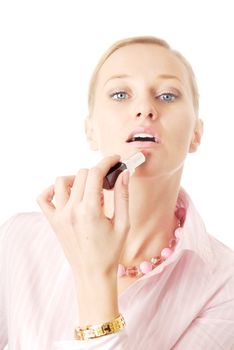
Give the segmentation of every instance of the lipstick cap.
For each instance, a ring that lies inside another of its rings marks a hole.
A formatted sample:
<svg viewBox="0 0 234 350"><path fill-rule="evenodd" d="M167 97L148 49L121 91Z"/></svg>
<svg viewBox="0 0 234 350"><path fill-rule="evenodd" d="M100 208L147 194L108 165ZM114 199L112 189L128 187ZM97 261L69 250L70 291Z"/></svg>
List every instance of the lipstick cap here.
<svg viewBox="0 0 234 350"><path fill-rule="evenodd" d="M139 152L138 152L126 160L125 161L116 163L113 167L111 167L106 175L103 180L103 188L109 190L113 188L118 177L120 173L124 171L124 170L128 170L131 176L135 170L135 168L141 164L145 162L145 157L143 153Z"/></svg>
<svg viewBox="0 0 234 350"><path fill-rule="evenodd" d="M141 152L139 152L135 154L131 156L131 157L124 161L122 162L126 165L127 169L130 173L131 176L134 172L136 167L137 167L143 163L144 163L146 159L143 153Z"/></svg>

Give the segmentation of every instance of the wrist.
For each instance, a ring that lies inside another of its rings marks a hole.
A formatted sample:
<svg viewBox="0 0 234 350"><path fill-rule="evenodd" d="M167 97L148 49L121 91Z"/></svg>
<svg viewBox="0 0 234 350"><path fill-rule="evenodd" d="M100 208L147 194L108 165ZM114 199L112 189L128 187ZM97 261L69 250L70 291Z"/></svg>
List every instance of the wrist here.
<svg viewBox="0 0 234 350"><path fill-rule="evenodd" d="M89 324L97 324L107 322L112 319L113 319L119 315L118 303L118 299L117 280L116 273L107 275L100 273L95 274L87 275L83 276L75 277L75 283L77 294L77 298L79 313L79 322L80 328Z"/></svg>
<svg viewBox="0 0 234 350"><path fill-rule="evenodd" d="M85 281L86 279L90 281L91 278L93 281L101 279L104 280L113 280L117 281L117 279L118 263L112 265L108 267L103 267L100 262L99 266L97 263L94 267L92 266L88 266L88 264L84 263L81 262L78 267L76 267L72 268L73 275L76 281L81 281L79 280Z"/></svg>

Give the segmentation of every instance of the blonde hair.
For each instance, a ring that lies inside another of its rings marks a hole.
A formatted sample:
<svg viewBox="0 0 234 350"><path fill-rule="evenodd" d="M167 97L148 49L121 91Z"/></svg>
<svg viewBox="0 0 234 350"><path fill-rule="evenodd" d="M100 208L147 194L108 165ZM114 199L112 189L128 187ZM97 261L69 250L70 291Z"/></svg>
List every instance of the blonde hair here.
<svg viewBox="0 0 234 350"><path fill-rule="evenodd" d="M120 48L130 45L135 44L154 44L165 48L175 54L185 66L187 70L189 77L193 98L193 103L195 112L198 113L199 107L199 95L198 88L195 75L193 70L190 64L183 55L179 52L171 48L169 44L165 40L152 36L141 36L139 37L132 37L117 41L103 54L95 68L91 77L89 86L88 95L88 105L90 113L91 113L93 106L94 102L95 90L99 72L102 66L105 62L114 52Z"/></svg>

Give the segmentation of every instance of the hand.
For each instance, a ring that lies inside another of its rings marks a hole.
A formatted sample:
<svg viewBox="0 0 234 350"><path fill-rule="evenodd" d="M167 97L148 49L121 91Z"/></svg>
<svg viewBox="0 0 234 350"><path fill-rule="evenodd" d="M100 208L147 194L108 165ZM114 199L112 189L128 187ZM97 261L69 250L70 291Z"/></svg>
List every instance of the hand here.
<svg viewBox="0 0 234 350"><path fill-rule="evenodd" d="M116 182L114 190L114 216L110 219L105 216L102 205L103 191L102 187L103 179L110 167L116 164L120 158L119 156L111 156L104 159L94 167L90 169L81 169L76 176L57 177L55 184L44 191L38 198L38 203L47 218L58 238L61 244L66 257L76 275L89 274L93 272L103 274L116 273L120 255L129 229L128 194L128 183L129 175L127 171L120 174Z"/></svg>

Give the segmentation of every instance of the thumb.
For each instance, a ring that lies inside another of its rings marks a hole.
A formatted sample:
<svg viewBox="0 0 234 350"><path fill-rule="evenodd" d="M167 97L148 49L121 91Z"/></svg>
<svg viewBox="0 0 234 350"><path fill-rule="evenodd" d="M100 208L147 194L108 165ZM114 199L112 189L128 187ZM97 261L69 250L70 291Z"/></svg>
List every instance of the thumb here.
<svg viewBox="0 0 234 350"><path fill-rule="evenodd" d="M121 232L124 233L128 231L129 227L129 191L128 187L129 183L129 171L123 171L119 176L116 182L114 189L114 205L115 209L114 214L114 227L117 232Z"/></svg>

